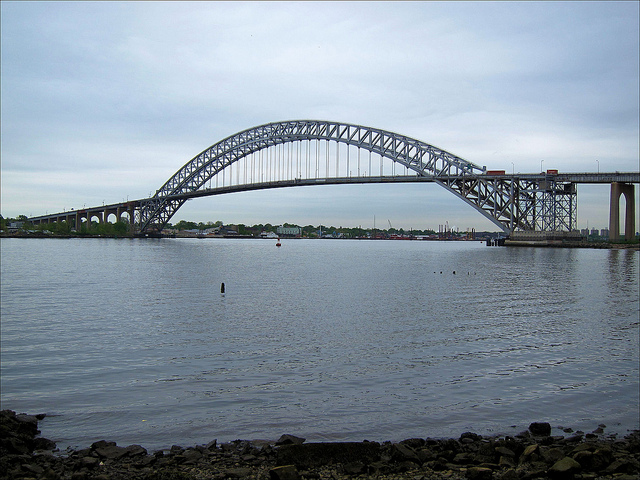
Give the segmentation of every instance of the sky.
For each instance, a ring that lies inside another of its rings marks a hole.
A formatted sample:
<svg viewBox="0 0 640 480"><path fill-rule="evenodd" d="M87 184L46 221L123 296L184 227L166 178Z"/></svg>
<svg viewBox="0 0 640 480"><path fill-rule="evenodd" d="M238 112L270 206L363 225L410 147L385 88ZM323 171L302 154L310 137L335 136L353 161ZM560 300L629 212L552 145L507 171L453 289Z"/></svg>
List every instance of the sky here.
<svg viewBox="0 0 640 480"><path fill-rule="evenodd" d="M39 215L148 197L194 156L224 138L257 125L284 120L313 119L346 122L393 131L426 142L487 168L526 173L552 168L565 172L639 171L639 58L639 2L116 2L15 2L1 1L1 89L0 212L3 217ZM374 227L391 223L395 228L434 229L447 222L451 228L498 231L497 227L469 205L435 184L300 187L239 193L195 199L185 204L170 221L293 224ZM609 185L578 185L578 228L608 227Z"/></svg>

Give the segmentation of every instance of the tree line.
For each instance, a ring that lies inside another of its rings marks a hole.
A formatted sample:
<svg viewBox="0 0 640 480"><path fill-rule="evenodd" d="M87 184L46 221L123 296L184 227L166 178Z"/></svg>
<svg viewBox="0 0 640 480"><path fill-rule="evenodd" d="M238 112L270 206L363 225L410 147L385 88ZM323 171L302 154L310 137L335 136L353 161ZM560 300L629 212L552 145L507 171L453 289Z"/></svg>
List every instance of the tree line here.
<svg viewBox="0 0 640 480"><path fill-rule="evenodd" d="M348 238L353 238L379 235L426 235L435 234L435 230L405 230L401 228L376 229L357 227L348 227L329 225L300 225L289 223L278 225L268 223L264 224L260 223L252 225L236 224L232 226L234 231L243 236L258 236L264 232L277 233L277 228L281 226L290 228L295 227L300 228L302 237L311 237L318 236L320 231L324 235L333 234ZM78 230L66 221L34 225L29 222L27 216L21 215L15 218L4 218L0 216L0 228L2 232L8 232L10 224L21 224L17 231L22 233L29 232L44 233L48 232L54 235L78 235L127 236L132 235L129 223L124 221L98 223L94 222L83 222ZM175 224L167 223L165 230L182 231L191 231L196 230L202 232L209 229L225 226L222 221L197 222L181 220Z"/></svg>

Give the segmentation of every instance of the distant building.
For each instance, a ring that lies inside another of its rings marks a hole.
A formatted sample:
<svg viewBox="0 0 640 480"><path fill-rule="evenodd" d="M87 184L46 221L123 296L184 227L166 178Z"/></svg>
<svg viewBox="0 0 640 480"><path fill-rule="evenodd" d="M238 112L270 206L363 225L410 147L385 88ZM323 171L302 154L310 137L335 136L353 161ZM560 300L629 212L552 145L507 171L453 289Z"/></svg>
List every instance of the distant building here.
<svg viewBox="0 0 640 480"><path fill-rule="evenodd" d="M594 228L592 228L590 234L592 236L598 236L599 234L599 233L598 229Z"/></svg>
<svg viewBox="0 0 640 480"><path fill-rule="evenodd" d="M290 227L278 226L277 229L277 234L281 236L301 236L302 232L302 231L301 227Z"/></svg>
<svg viewBox="0 0 640 480"><path fill-rule="evenodd" d="M23 227L24 223L25 222L10 222L7 227L9 232L16 232Z"/></svg>
<svg viewBox="0 0 640 480"><path fill-rule="evenodd" d="M608 237L609 235L609 229L607 228L603 228L602 230L601 228L600 235L602 237Z"/></svg>

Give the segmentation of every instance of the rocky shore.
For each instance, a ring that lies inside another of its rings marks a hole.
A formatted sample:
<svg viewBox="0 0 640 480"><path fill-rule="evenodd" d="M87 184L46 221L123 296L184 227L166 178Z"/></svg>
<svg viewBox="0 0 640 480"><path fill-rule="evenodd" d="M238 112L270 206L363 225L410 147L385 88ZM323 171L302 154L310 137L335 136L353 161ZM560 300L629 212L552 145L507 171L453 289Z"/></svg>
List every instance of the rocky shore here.
<svg viewBox="0 0 640 480"><path fill-rule="evenodd" d="M234 479L277 480L354 480L367 478L420 480L439 479L501 480L556 479L594 479L637 480L640 474L640 432L635 431L623 438L605 434L603 424L591 433L573 432L567 427L567 436L551 436L551 426L547 423L532 423L527 431L515 436L484 437L468 431L456 439L409 439L398 443L384 442L305 443L304 439L285 434L276 442L253 442L241 440L220 444L213 440L209 444L192 447L173 446L168 450L149 452L140 445L119 446L103 439L82 450L57 451L55 443L39 436L38 423L45 415L27 415L4 409L0 414L0 479L93 480L215 480Z"/></svg>

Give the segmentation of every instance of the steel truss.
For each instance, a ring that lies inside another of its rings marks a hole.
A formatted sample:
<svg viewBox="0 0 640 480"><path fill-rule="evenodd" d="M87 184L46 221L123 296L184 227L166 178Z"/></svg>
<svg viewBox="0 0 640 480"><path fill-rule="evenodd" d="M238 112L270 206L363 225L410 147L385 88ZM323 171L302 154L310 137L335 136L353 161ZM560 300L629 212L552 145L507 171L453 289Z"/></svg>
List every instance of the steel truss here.
<svg viewBox="0 0 640 480"><path fill-rule="evenodd" d="M434 181L453 193L475 208L506 232L521 230L573 229L575 225L576 193L574 184L561 184L545 176L525 179L507 175L486 175L484 168L422 141L384 130L345 123L310 120L300 120L271 123L252 128L226 138L205 150L184 165L150 198L141 201L137 220L141 233L159 231L192 194L200 190L214 176L242 158L269 147L304 140L322 140L356 146L397 162L415 173L416 181Z"/></svg>

